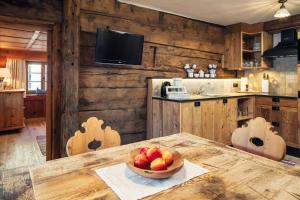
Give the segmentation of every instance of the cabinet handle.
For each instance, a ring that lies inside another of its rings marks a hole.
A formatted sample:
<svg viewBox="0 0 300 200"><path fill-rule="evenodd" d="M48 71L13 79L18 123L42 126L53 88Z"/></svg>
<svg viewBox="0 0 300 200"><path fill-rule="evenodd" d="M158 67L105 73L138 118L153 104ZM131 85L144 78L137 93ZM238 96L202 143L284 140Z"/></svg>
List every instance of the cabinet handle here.
<svg viewBox="0 0 300 200"><path fill-rule="evenodd" d="M223 99L223 103L226 104L228 103L228 99Z"/></svg>
<svg viewBox="0 0 300 200"><path fill-rule="evenodd" d="M280 97L272 97L272 101L275 102L280 102Z"/></svg>
<svg viewBox="0 0 300 200"><path fill-rule="evenodd" d="M194 101L194 107L200 107L201 104L200 101L196 101L195 103Z"/></svg>
<svg viewBox="0 0 300 200"><path fill-rule="evenodd" d="M280 107L278 106L272 106L272 110L275 111L280 111Z"/></svg>
<svg viewBox="0 0 300 200"><path fill-rule="evenodd" d="M278 122L272 122L272 125L275 127L279 127L280 125L280 123Z"/></svg>

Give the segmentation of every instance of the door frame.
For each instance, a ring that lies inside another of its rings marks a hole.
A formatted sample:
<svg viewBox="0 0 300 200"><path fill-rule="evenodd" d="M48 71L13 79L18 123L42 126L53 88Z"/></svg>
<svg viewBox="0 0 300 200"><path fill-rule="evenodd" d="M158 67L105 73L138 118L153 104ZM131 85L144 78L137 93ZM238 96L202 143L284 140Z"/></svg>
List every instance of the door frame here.
<svg viewBox="0 0 300 200"><path fill-rule="evenodd" d="M0 25L9 25L13 24L19 27L30 28L47 32L47 56L48 60L47 75L48 82L47 83L46 111L46 160L51 160L57 158L59 158L61 153L59 148L61 144L60 137L60 102L61 82L62 60L61 52L62 42L61 23L57 22L53 22L37 20L22 19L13 17L1 16L0 19Z"/></svg>

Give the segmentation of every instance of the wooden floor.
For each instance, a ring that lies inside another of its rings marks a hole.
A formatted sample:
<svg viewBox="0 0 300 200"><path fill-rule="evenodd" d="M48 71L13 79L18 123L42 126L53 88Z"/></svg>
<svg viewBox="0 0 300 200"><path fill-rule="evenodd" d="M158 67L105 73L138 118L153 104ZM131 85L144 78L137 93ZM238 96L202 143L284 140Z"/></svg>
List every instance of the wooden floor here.
<svg viewBox="0 0 300 200"><path fill-rule="evenodd" d="M39 148L36 138L36 136L42 135L46 135L46 127L45 120L39 119L31 119L26 123L26 127L21 130L17 131L1 132L0 135L0 199L3 200L19 199L23 200L24 199L29 200L33 199L33 195L31 181L29 173L29 167L38 164L45 162L45 156L43 156Z"/></svg>

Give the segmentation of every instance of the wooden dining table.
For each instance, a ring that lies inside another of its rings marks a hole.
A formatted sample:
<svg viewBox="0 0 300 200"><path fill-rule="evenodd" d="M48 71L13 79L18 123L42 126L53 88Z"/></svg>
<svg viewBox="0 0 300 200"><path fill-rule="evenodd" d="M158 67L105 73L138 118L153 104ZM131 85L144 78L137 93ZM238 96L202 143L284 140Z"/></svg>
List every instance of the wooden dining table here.
<svg viewBox="0 0 300 200"><path fill-rule="evenodd" d="M183 157L193 163L209 170L209 172L205 174L192 179L182 184L156 194L145 198L146 199L170 200L179 199L227 199L225 200L238 199L242 200L251 199L270 199L287 200L291 199L296 200L300 200L300 168L271 160L236 149L232 147L221 144L186 133L180 133L169 136L147 140L140 142L82 154L75 156L49 161L44 164L30 168L30 172L33 184L34 193L36 200L44 200L53 199L57 200L70 199L74 200L93 199L118 199L118 197L108 185L96 174L95 170L127 161L129 152L134 148L146 146L155 146L166 147L174 149L181 153Z"/></svg>

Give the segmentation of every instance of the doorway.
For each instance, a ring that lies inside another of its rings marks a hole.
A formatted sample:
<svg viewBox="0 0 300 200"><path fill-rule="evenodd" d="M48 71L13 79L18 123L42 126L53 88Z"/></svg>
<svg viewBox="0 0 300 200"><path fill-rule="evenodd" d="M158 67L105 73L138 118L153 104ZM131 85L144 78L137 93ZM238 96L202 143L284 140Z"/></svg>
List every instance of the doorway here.
<svg viewBox="0 0 300 200"><path fill-rule="evenodd" d="M12 169L13 165L9 166L3 163L12 163L7 159L15 160L15 167L28 165L28 166L36 164L59 157L60 149L54 150L54 146L59 147L59 134L54 134L60 130L58 125L60 121L59 115L60 89L60 70L61 62L59 49L61 42L60 31L61 29L59 24L41 22L37 21L21 20L15 23L14 19L9 18L1 18L0 25L0 68L7 68L10 73L10 77L0 77L2 93L6 92L7 93L17 90L24 90L23 103L23 117L25 118L23 126L19 125L15 127L1 130L1 122L2 118L0 118L0 141L1 145L0 166L0 170L8 167ZM13 65L20 66L15 69L23 68L16 73L13 70ZM15 74L19 74L22 78L18 81ZM14 106L10 106L5 110L13 110ZM28 152L32 159L27 158L25 154ZM33 145L24 145L25 140ZM20 166L17 161L18 159L22 160ZM22 114L17 118L22 119Z"/></svg>

